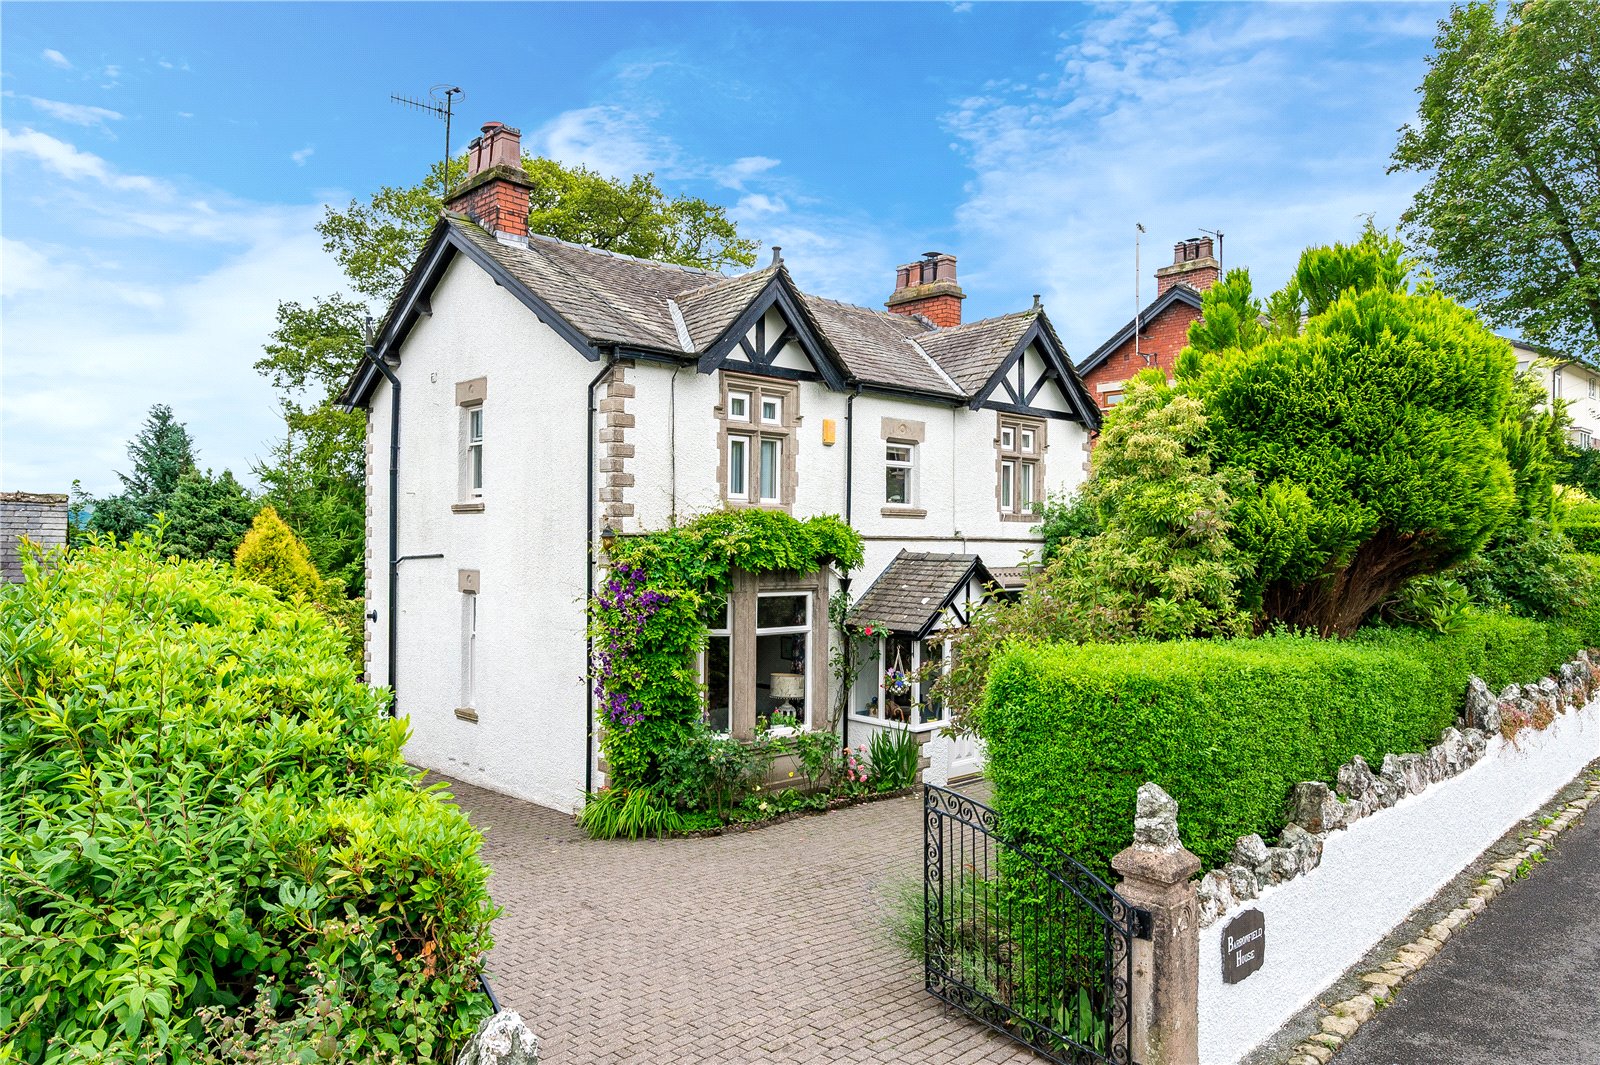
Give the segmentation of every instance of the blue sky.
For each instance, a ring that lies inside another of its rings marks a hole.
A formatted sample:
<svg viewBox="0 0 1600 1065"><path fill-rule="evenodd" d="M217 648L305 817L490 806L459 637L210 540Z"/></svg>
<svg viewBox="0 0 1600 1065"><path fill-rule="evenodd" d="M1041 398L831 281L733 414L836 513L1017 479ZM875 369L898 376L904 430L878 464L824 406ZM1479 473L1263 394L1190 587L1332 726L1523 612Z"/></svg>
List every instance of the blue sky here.
<svg viewBox="0 0 1600 1065"><path fill-rule="evenodd" d="M1134 223L1145 224L1144 293L1175 242L1205 229L1224 231L1227 266L1249 265L1260 287L1276 287L1304 245L1354 236L1367 213L1392 226L1417 178L1384 173L1397 128L1410 119L1441 4L978 4L6 4L0 29L1 153L0 487L60 491L76 476L93 492L114 489L126 443L153 402L169 402L197 439L203 464L244 474L279 433L272 391L252 369L280 299L310 299L342 285L312 228L324 206L417 178L441 151L440 125L387 101L449 80L466 88L456 145L488 119L522 127L526 148L617 174L653 169L668 192L695 193L728 205L746 235L783 248L792 273L810 291L877 306L892 287L894 266L933 248L957 254L968 319L1024 308L1038 291L1074 356L1082 358L1133 313Z"/></svg>

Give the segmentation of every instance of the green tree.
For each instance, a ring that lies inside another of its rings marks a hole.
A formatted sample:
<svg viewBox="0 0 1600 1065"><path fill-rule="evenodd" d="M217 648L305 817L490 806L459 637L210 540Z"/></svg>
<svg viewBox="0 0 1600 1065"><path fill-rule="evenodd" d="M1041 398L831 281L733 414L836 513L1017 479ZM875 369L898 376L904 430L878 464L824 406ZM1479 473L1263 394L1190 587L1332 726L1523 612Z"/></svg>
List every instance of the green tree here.
<svg viewBox="0 0 1600 1065"><path fill-rule="evenodd" d="M130 473L117 472L124 488L122 493L94 503L90 526L93 531L111 533L126 540L136 531L146 526L158 512L163 511L183 475L195 468L194 444L184 424L176 420L169 406L157 403L151 408L144 425L126 450L133 467Z"/></svg>
<svg viewBox="0 0 1600 1065"><path fill-rule="evenodd" d="M234 554L235 567L240 576L266 586L283 598L290 600L299 597L315 602L322 596L323 582L311 561L305 545L282 520L273 507L265 506L257 514Z"/></svg>
<svg viewBox="0 0 1600 1065"><path fill-rule="evenodd" d="M292 302L280 303L277 326L256 366L285 396L281 403L286 435L254 469L265 491L264 498L304 540L318 571L341 582L350 596L363 593L365 508L364 473L365 414L341 410L332 403L363 357L363 304L340 295L305 305Z"/></svg>
<svg viewBox="0 0 1600 1065"><path fill-rule="evenodd" d="M167 524L162 546L170 553L188 559L230 563L259 505L227 469L219 476L193 469L182 476L167 501L164 511Z"/></svg>
<svg viewBox="0 0 1600 1065"><path fill-rule="evenodd" d="M1512 400L1515 361L1508 344L1488 331L1474 313L1424 284L1412 288L1402 245L1369 228L1359 243L1306 250L1286 293L1273 297L1275 327L1247 346L1208 351L1190 348L1179 361L1178 388L1202 402L1207 417L1205 448L1218 467L1246 471L1255 487L1240 492L1232 513L1233 539L1255 564L1244 590L1246 604L1261 611L1261 619L1346 636L1408 580L1469 558L1518 506L1503 435ZM1231 298L1251 300L1247 290Z"/></svg>
<svg viewBox="0 0 1600 1065"><path fill-rule="evenodd" d="M1418 120L1402 128L1390 169L1422 172L1429 176L1403 217L1404 230L1422 246L1442 288L1476 305L1498 323L1520 329L1527 337L1576 353L1600 353L1600 57L1600 4L1593 0L1533 0L1504 6L1479 1L1455 7L1442 23L1422 86Z"/></svg>

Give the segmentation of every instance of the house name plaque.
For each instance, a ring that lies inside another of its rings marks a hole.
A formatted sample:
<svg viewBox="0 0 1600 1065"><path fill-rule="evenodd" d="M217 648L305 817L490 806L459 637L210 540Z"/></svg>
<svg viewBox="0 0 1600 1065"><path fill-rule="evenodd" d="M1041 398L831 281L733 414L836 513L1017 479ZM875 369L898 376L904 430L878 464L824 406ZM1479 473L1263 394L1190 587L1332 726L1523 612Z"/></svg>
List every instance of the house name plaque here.
<svg viewBox="0 0 1600 1065"><path fill-rule="evenodd" d="M1225 926L1221 938L1223 980L1225 984L1237 984L1260 969L1264 962L1265 950L1265 916L1259 909L1250 909L1242 912Z"/></svg>

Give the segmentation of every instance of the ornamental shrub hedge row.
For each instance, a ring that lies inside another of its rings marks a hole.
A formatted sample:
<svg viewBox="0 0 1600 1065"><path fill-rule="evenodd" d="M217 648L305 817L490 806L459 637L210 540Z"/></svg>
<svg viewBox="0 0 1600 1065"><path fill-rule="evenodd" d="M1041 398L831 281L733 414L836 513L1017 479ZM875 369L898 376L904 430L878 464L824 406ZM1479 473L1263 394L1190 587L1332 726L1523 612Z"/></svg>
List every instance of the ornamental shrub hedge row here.
<svg viewBox="0 0 1600 1065"><path fill-rule="evenodd" d="M1558 625L1499 615L1473 614L1459 633L1440 635L1409 629L1369 630L1346 642L1275 634L1252 640L1042 646L1015 643L996 656L976 725L988 745L988 767L1000 816L1013 831L1053 842L1104 875L1114 854L1131 842L1136 790L1145 781L1157 782L1177 799L1182 840L1210 867L1224 862L1238 836L1257 831L1270 838L1282 828L1288 794L1300 780L1334 782L1337 768L1358 753L1376 765L1384 754L1423 751L1458 717L1470 673L1495 686L1536 679L1598 640L1594 624Z"/></svg>
<svg viewBox="0 0 1600 1065"><path fill-rule="evenodd" d="M343 633L311 604L291 603L215 564L166 560L142 533L124 547L101 542L27 565L26 583L0 588L0 1061L209 1061L213 1060L446 1061L489 1008L475 985L494 912L477 852L482 840L463 815L401 761L404 726L386 716L387 694L364 685L349 665Z"/></svg>

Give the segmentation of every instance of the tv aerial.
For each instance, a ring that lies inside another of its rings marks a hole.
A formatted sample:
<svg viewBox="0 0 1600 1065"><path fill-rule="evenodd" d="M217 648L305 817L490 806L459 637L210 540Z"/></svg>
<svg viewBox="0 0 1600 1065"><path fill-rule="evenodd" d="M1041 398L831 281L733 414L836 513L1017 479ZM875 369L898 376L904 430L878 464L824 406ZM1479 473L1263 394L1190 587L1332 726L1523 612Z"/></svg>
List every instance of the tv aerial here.
<svg viewBox="0 0 1600 1065"><path fill-rule="evenodd" d="M390 94L390 101L443 120L445 129L444 153L441 171L442 198L448 197L448 166L451 155L451 128L455 98L465 96L463 88L445 83L430 86L429 99L425 100L394 94Z"/></svg>

